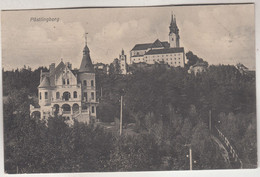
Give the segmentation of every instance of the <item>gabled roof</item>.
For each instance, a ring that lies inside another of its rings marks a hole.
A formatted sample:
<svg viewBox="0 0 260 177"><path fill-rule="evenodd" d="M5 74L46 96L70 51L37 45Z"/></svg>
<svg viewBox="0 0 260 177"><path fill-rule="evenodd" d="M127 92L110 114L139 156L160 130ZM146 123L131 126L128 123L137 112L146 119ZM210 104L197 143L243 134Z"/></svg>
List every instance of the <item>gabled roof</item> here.
<svg viewBox="0 0 260 177"><path fill-rule="evenodd" d="M149 48L150 47L152 43L145 43L143 44L136 44L132 50L145 50Z"/></svg>
<svg viewBox="0 0 260 177"><path fill-rule="evenodd" d="M55 76L55 74L57 79L60 75L61 75L63 71L66 66L62 60L55 69L55 70L52 75Z"/></svg>
<svg viewBox="0 0 260 177"><path fill-rule="evenodd" d="M44 77L42 81L38 87L39 88L45 88L50 87L50 82L49 77L45 76Z"/></svg>
<svg viewBox="0 0 260 177"><path fill-rule="evenodd" d="M158 49L149 50L145 55L150 55L159 54L174 53L184 53L184 48L182 47L180 48L172 48Z"/></svg>
<svg viewBox="0 0 260 177"><path fill-rule="evenodd" d="M157 48L161 47L168 48L170 47L170 44L166 41L162 42L158 39L153 43L148 43L140 44L136 44L132 50L130 51L137 50L146 50L150 48Z"/></svg>

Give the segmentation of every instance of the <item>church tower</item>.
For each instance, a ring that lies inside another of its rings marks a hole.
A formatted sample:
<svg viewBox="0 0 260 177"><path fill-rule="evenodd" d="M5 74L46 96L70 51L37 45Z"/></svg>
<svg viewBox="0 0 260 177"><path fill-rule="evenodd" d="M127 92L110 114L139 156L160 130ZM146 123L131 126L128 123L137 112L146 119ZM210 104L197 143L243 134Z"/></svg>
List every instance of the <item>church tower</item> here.
<svg viewBox="0 0 260 177"><path fill-rule="evenodd" d="M126 54L125 56L124 51L122 48L122 51L120 55L119 54L119 58L120 66L121 74L127 74L126 65Z"/></svg>
<svg viewBox="0 0 260 177"><path fill-rule="evenodd" d="M169 35L169 39L170 47L173 48L179 47L179 41L180 37L179 34L179 30L176 23L176 19L174 15L174 18L172 13L171 18L171 22L169 28L170 30Z"/></svg>
<svg viewBox="0 0 260 177"><path fill-rule="evenodd" d="M81 111L82 109L82 115L86 118L91 122L94 122L96 119L96 107L97 103L96 98L96 89L95 76L94 67L91 60L90 55L90 51L87 45L87 36L85 36L85 46L83 52L83 56L80 67L78 77L78 79L81 85L81 90L82 90L81 94L82 106Z"/></svg>

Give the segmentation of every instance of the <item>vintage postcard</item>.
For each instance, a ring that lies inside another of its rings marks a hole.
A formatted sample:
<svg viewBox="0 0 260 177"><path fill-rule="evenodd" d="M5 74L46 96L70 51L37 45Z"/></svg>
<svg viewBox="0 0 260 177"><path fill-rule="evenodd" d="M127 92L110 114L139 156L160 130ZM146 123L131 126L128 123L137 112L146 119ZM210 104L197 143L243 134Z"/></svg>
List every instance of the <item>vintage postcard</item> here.
<svg viewBox="0 0 260 177"><path fill-rule="evenodd" d="M256 82L255 39L255 23L254 4L216 4L208 5L134 7L50 9L32 10L5 10L1 12L2 38L3 114L4 136L4 169L6 174L46 173L161 171L219 169L240 169L257 168Z"/></svg>

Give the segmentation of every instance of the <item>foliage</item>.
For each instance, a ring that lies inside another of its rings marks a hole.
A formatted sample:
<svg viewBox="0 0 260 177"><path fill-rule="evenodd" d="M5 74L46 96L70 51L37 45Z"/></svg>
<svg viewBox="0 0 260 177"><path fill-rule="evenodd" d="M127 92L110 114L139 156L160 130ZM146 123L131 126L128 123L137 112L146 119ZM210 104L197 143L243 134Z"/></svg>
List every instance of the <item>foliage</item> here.
<svg viewBox="0 0 260 177"><path fill-rule="evenodd" d="M193 169L204 169L225 168L229 167L222 158L219 150L210 137L208 126L209 109L212 113L212 127L218 126L229 139L234 146L246 167L255 167L257 162L256 147L256 105L255 74L242 74L233 66L225 65L209 66L207 72L195 74L188 74L186 68L168 68L158 64L148 69L133 70L131 75L120 75L114 72L109 74L101 73L96 73L98 96L100 102L97 113L100 120L104 122L111 122L120 115L120 97L123 96L123 125L134 122L137 135L133 137L126 136L118 137L101 128L76 122L73 127L69 127L61 117L50 118L48 122L44 122L29 117L29 104L33 103L32 95L37 95L37 87L39 83L40 68L34 71L25 68L13 71L3 71L3 86L5 99L4 104L4 134L5 156L5 170L9 173L60 172L107 171L152 170L189 170L189 160L186 156L189 151L187 144L191 144L193 151L193 157L196 162Z"/></svg>

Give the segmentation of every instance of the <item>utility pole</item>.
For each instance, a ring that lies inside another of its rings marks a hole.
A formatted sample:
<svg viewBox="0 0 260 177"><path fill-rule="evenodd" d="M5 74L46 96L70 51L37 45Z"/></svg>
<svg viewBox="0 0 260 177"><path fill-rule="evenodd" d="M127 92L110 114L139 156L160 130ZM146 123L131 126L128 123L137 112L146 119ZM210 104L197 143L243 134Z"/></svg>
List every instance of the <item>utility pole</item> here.
<svg viewBox="0 0 260 177"><path fill-rule="evenodd" d="M120 137L122 134L122 118L123 104L123 96L121 96L121 100L120 113Z"/></svg>
<svg viewBox="0 0 260 177"><path fill-rule="evenodd" d="M192 159L192 149L191 144L186 144L183 146L189 147L189 155L186 156L189 157L190 165L190 170L192 170L193 166L192 168L193 164Z"/></svg>
<svg viewBox="0 0 260 177"><path fill-rule="evenodd" d="M192 149L190 144L189 148L189 152L190 164L190 170L192 170L192 164L193 166L192 161Z"/></svg>
<svg viewBox="0 0 260 177"><path fill-rule="evenodd" d="M209 110L209 127L210 133L212 128L211 125L211 120L212 122L211 117L211 110Z"/></svg>

